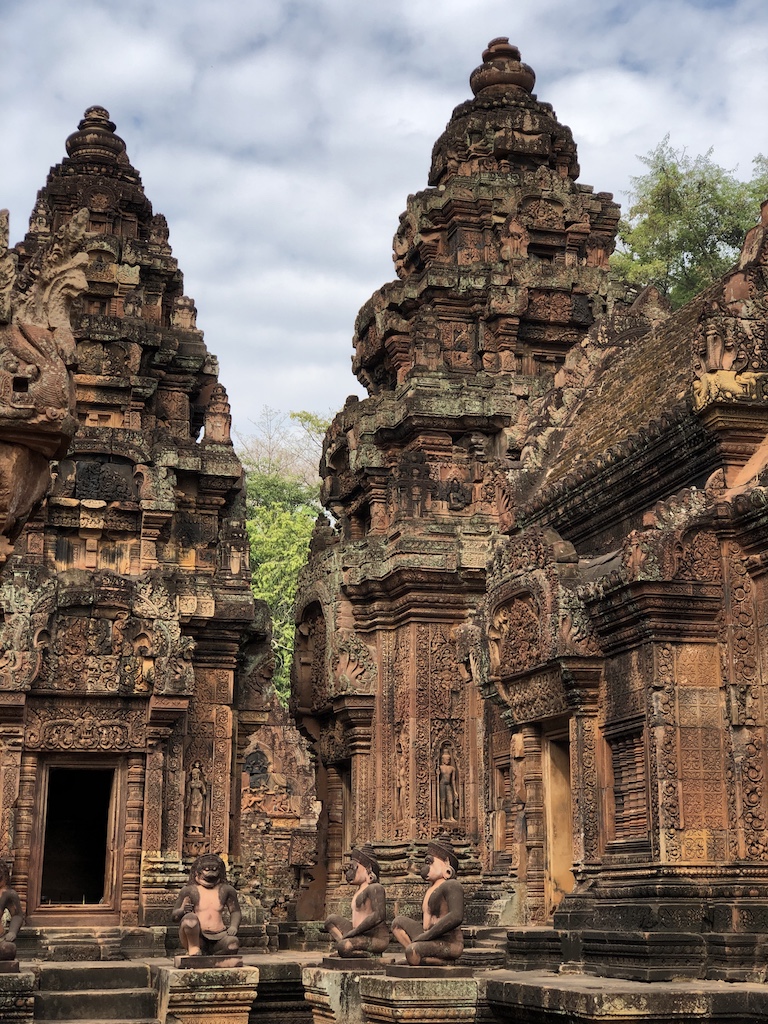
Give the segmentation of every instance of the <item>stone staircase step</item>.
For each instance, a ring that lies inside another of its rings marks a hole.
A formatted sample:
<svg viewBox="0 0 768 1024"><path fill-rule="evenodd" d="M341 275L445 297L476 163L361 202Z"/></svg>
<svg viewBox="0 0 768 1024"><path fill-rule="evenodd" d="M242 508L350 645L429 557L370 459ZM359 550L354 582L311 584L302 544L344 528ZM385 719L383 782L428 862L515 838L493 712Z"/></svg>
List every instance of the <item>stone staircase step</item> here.
<svg viewBox="0 0 768 1024"><path fill-rule="evenodd" d="M162 1024L157 1017L143 1018L130 1017L132 1018L119 1018L119 1024ZM42 1018L34 1017L34 1024L69 1024L65 1022L58 1018ZM76 1024L104 1024L105 1018L99 1017L97 1018L76 1018Z"/></svg>
<svg viewBox="0 0 768 1024"><path fill-rule="evenodd" d="M86 965L80 962L76 965L44 965L40 971L39 986L40 991L72 992L93 989L115 989L146 988L150 983L150 972L147 964L116 964L112 962L96 962Z"/></svg>
<svg viewBox="0 0 768 1024"><path fill-rule="evenodd" d="M140 963L133 964L95 961L90 963L73 963L42 965L38 975L37 989L34 993L34 1021L52 1024L118 1021L122 1024L156 1022L158 995L152 984L149 965Z"/></svg>
<svg viewBox="0 0 768 1024"><path fill-rule="evenodd" d="M141 990L112 988L103 990L87 989L76 991L39 991L34 994L34 1020L64 1021L111 1020L123 1022L136 1019L150 1020L157 1015L157 996L155 991L145 988Z"/></svg>

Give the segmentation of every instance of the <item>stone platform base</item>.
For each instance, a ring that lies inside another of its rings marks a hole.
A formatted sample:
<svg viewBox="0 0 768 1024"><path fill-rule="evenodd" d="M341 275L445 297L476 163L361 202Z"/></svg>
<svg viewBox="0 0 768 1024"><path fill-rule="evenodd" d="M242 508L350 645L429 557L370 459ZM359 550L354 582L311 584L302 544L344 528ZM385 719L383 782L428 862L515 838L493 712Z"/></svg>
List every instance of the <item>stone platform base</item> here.
<svg viewBox="0 0 768 1024"><path fill-rule="evenodd" d="M473 969L465 966L433 966L429 965L417 966L401 963L387 965L385 972L387 977L412 979L413 980L456 979L473 977Z"/></svg>
<svg viewBox="0 0 768 1024"><path fill-rule="evenodd" d="M305 999L311 1008L313 1024L362 1024L363 1020L360 999L360 977L383 973L384 967L381 959L344 958L325 958L321 967L305 967L302 973ZM353 966L341 967L337 965L351 962ZM325 966L329 960L334 966Z"/></svg>
<svg viewBox="0 0 768 1024"><path fill-rule="evenodd" d="M0 976L0 1020L5 1024L32 1024L34 1017L34 1002L35 976L30 970L19 973L8 973Z"/></svg>
<svg viewBox="0 0 768 1024"><path fill-rule="evenodd" d="M243 966L243 958L238 955L221 956L189 955L174 956L173 967L179 969L197 969L238 968Z"/></svg>
<svg viewBox="0 0 768 1024"><path fill-rule="evenodd" d="M351 957L327 956L322 959L321 966L323 969L334 970L341 970L354 971L358 973L362 971L369 972L375 972L382 969L383 965L381 956Z"/></svg>
<svg viewBox="0 0 768 1024"><path fill-rule="evenodd" d="M471 971L460 968L400 967L401 971L410 973L391 976L389 972L382 976L361 976L360 981L360 993L363 1021L379 1024L391 1024L400 1020L412 1024L474 1024L477 1018L478 983L474 978L460 975L470 975ZM434 972L440 972L442 976L434 976Z"/></svg>
<svg viewBox="0 0 768 1024"><path fill-rule="evenodd" d="M161 1021L172 1020L178 1024L248 1024L250 1012L257 995L259 976L258 967L222 968L189 970L160 967L153 970L160 996L158 1017Z"/></svg>
<svg viewBox="0 0 768 1024"><path fill-rule="evenodd" d="M768 1020L768 987L758 984L731 984L713 981L684 980L679 982L647 983L575 975L563 976L505 971L494 971L486 974L480 982L480 1002L484 1007L484 1015L478 1019L515 1024L604 1024L725 1024L753 1024Z"/></svg>

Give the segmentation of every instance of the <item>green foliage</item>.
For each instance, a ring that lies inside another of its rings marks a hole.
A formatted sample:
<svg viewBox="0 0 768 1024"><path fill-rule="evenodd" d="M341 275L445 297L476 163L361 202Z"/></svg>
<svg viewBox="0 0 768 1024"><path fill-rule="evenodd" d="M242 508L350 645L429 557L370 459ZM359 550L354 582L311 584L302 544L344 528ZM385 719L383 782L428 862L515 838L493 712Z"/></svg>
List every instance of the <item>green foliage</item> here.
<svg viewBox="0 0 768 1024"><path fill-rule="evenodd" d="M640 159L647 169L646 173L632 178L631 206L619 229L620 246L611 258L611 266L617 276L629 284L643 287L652 283L678 308L729 270L738 256L745 234L756 222L761 202L768 197L768 161L762 154L755 158L752 180L744 183L712 160L710 152L694 157L671 146L668 134L656 148Z"/></svg>
<svg viewBox="0 0 768 1024"><path fill-rule="evenodd" d="M299 505L291 509L278 503L256 505L246 524L251 551L252 585L254 596L266 601L271 610L275 659L274 686L281 702L287 704L290 687L290 667L293 653L294 637L293 608L297 591L298 575L307 558L309 543L318 511L317 507L310 505Z"/></svg>
<svg viewBox="0 0 768 1024"><path fill-rule="evenodd" d="M276 666L273 682L280 701L287 705L290 688L290 667L293 654L294 634L293 608L296 596L299 572L307 560L309 543L317 516L320 512L318 467L323 435L329 421L312 412L291 413L289 417L265 406L256 424L256 433L240 441L240 456L246 470L246 524L251 550L252 589L256 598L266 601L272 614L273 640Z"/></svg>

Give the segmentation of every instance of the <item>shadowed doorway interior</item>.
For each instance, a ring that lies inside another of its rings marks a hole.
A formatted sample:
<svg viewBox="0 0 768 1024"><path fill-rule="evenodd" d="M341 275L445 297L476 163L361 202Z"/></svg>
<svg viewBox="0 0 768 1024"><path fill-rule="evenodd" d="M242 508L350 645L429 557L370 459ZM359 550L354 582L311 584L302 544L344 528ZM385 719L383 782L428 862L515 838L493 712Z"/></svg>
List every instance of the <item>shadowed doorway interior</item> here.
<svg viewBox="0 0 768 1024"><path fill-rule="evenodd" d="M60 904L99 904L105 896L105 883L108 865L108 839L115 772L114 768L62 768L50 766L48 774L45 835L40 900L41 906Z"/></svg>

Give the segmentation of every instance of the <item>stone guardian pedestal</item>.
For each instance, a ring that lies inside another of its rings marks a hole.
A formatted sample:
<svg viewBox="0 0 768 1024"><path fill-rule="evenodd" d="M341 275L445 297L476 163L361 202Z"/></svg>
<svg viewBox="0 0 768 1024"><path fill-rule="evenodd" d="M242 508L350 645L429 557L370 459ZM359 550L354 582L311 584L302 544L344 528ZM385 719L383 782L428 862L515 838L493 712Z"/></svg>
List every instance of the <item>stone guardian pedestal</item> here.
<svg viewBox="0 0 768 1024"><path fill-rule="evenodd" d="M220 969L161 969L159 978L160 988L159 1016L161 1020L169 1019L180 1024L248 1024L249 1013L256 997L259 978L259 968L247 967Z"/></svg>
<svg viewBox="0 0 768 1024"><path fill-rule="evenodd" d="M5 1024L32 1024L34 1017L34 992L35 978L33 973L26 971L20 973L12 971L0 974L0 1020Z"/></svg>
<svg viewBox="0 0 768 1024"><path fill-rule="evenodd" d="M361 977L383 972L384 968L381 960L372 958L338 959L326 957L321 967L305 967L301 975L305 991L305 1000L311 1005L313 1024L364 1024L360 1000L360 985Z"/></svg>
<svg viewBox="0 0 768 1024"><path fill-rule="evenodd" d="M478 997L477 981L460 969L403 968L398 971L398 976L365 976L360 978L360 996L364 1022L385 1024L401 1021L411 1024L451 1024L455 1022L474 1024Z"/></svg>

